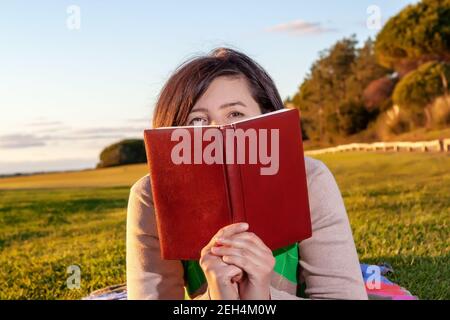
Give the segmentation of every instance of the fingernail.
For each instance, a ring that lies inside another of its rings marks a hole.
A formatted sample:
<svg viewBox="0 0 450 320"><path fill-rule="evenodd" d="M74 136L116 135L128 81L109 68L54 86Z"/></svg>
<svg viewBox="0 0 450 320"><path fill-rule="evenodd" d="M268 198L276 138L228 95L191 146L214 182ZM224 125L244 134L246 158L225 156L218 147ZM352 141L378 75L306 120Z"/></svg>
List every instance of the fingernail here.
<svg viewBox="0 0 450 320"><path fill-rule="evenodd" d="M241 224L242 228L246 228L245 229L249 227L248 223L243 223Z"/></svg>

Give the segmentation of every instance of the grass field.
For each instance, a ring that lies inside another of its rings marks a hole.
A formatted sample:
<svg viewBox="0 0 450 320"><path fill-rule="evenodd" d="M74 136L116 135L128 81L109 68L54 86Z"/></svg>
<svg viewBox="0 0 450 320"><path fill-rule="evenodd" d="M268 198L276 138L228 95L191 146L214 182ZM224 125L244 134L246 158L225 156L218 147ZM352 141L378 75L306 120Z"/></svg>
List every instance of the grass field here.
<svg viewBox="0 0 450 320"><path fill-rule="evenodd" d="M77 299L96 289L125 281L125 232L126 210L129 188L138 178L146 174L147 168L144 164L107 169L58 174L0 179L0 280L1 286L0 299ZM361 262L375 263L388 262L395 268L395 274L391 278L423 299L450 299L450 227L450 156L442 154L404 153L387 154L352 152L315 157L325 162L334 174L339 185L349 214L356 244ZM79 265L81 269L81 289L69 290L66 285L67 274L66 270L69 265Z"/></svg>

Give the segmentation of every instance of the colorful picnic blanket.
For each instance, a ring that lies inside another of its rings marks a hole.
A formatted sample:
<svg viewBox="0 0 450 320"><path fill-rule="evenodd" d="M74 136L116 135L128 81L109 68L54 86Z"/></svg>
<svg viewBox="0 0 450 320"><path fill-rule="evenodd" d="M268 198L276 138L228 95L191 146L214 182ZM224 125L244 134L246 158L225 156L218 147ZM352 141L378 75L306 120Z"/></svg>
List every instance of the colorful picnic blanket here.
<svg viewBox="0 0 450 320"><path fill-rule="evenodd" d="M361 264L361 270L369 300L416 300L419 298L413 295L406 289L392 282L385 277L394 272L394 271L390 265L383 263L384 264L377 265ZM88 296L81 299L83 300L127 300L126 284L119 284L94 291Z"/></svg>
<svg viewBox="0 0 450 320"><path fill-rule="evenodd" d="M383 263L385 264L375 265L361 264L361 269L366 288L367 293L370 300L418 300L418 297L413 295L407 290L399 285L394 283L386 278L387 274L392 274L394 271L390 265Z"/></svg>

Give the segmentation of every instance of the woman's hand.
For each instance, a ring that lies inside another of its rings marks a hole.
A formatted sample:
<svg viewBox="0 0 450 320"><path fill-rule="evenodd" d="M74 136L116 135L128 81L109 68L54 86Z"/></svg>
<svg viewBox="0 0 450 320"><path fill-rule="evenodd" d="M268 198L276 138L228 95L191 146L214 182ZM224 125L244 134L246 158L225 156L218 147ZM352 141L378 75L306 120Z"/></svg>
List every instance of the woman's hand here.
<svg viewBox="0 0 450 320"><path fill-rule="evenodd" d="M239 280L239 295L241 300L266 300L270 299L270 286L271 276L275 263L275 259L271 251L258 236L250 232L232 233L226 233L217 238L217 243L224 245L219 247L212 247L211 252L215 255L220 256L225 263L236 266L245 271L245 276Z"/></svg>
<svg viewBox="0 0 450 320"><path fill-rule="evenodd" d="M199 263L204 273L207 280L209 295L212 300L230 300L239 299L239 294L237 282L243 278L243 273L242 269L232 264L228 264L222 260L222 257L211 254L211 250L217 244L216 239L222 237L227 238L240 233L245 232L248 228L248 224L244 223L235 223L221 228L205 247L202 249Z"/></svg>

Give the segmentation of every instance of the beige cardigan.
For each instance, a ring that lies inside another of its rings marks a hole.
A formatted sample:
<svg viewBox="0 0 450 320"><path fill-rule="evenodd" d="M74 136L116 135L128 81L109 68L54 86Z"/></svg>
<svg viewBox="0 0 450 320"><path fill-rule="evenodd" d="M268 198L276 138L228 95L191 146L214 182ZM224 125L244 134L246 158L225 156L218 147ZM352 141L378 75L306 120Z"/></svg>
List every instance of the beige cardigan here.
<svg viewBox="0 0 450 320"><path fill-rule="evenodd" d="M312 299L368 299L363 281L356 250L344 203L335 179L323 162L305 156L305 163L313 232L312 237L299 243L300 280L306 283L305 293ZM126 263L128 299L184 299L184 291L183 268L180 261L172 260L162 260L160 256L160 248L155 219L149 175L145 175L130 188L127 218ZM272 299L276 300L301 299L295 295L296 286L279 275L274 271L270 289ZM205 285L194 295L194 299L209 299Z"/></svg>

